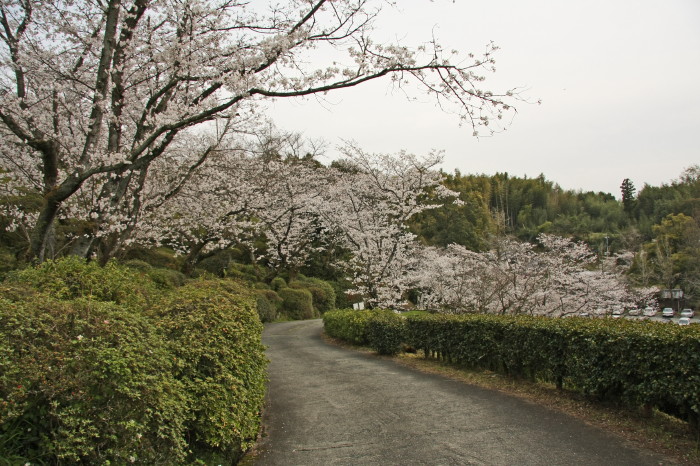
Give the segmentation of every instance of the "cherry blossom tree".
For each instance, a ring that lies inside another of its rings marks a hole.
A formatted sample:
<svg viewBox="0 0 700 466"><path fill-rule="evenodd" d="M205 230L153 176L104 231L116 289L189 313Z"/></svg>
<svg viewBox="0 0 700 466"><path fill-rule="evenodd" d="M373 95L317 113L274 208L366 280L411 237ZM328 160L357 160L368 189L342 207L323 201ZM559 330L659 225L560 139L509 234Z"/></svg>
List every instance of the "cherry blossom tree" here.
<svg viewBox="0 0 700 466"><path fill-rule="evenodd" d="M87 244L107 225L124 225L115 215L125 216L134 206L126 206L148 176L157 176L155 161L166 158L173 148L216 120L245 121L255 114L259 99L300 97L347 88L387 76L399 87L411 81L449 107L450 103L475 133L481 128L492 129L517 96L510 91L497 93L481 88L485 75L493 70L493 46L478 57L447 53L438 42L412 47L373 40L373 21L390 2L379 0L304 0L252 3L233 0L107 0L103 2L63 0L5 0L0 7L0 168L10 171L16 183L34 189L42 198L41 207L31 221L30 256L42 260L57 217L69 215L67 206L76 196L91 204L83 236ZM203 158L213 151L203 150Z"/></svg>
<svg viewBox="0 0 700 466"><path fill-rule="evenodd" d="M445 249L427 248L419 256L422 267L414 269L411 279L422 294L421 303L425 308L448 313L477 312L483 313L545 315L558 317L586 313L593 315L608 315L617 309L636 308L652 301L655 289L631 289L620 274L602 271L595 267L596 256L587 245L564 238L545 234L538 236L539 250L534 245L505 238L498 239L492 250L481 253L472 252L461 246L453 245Z"/></svg>
<svg viewBox="0 0 700 466"><path fill-rule="evenodd" d="M335 181L330 185L319 205L319 216L326 227L340 238L342 245L352 253L352 258L345 266L352 277L358 293L364 296L369 305L395 305L401 301L407 287L407 273L414 264L416 246L415 236L408 231L408 220L414 215L426 209L437 207L438 204L424 202L427 194L432 193L434 199L449 199L456 195L439 183L444 175L434 169L442 160L441 154L436 152L420 157L403 152L393 155L367 153L349 143L344 149L345 158L339 163Z"/></svg>
<svg viewBox="0 0 700 466"><path fill-rule="evenodd" d="M143 200L142 217L132 235L123 244L140 244L148 246L166 244L184 255L185 272L190 272L202 254L207 254L239 244L246 244L253 253L253 260L259 253L273 269L294 270L305 262L312 249L311 245L323 232L313 211L314 200L328 183L329 173L313 158L318 155L319 145L304 141L296 134L285 133L268 126L264 132L257 132L247 138L240 135L226 147L215 150L204 161L200 151L213 147L212 142L202 141L199 151L190 143L186 152L174 155L180 159L178 163L171 163L167 155L154 163L159 169L160 176L149 178L142 196ZM253 240L264 236L267 247L262 251L256 251ZM186 168L185 173L168 173L174 168Z"/></svg>

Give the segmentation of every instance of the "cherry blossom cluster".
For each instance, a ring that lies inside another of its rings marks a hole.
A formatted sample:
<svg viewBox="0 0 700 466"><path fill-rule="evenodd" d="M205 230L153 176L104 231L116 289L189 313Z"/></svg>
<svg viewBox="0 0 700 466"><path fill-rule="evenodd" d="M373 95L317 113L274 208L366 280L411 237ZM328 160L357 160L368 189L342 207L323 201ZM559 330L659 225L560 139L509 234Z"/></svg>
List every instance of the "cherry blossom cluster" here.
<svg viewBox="0 0 700 466"><path fill-rule="evenodd" d="M449 313L482 313L544 315L558 317L570 315L609 315L614 311L643 307L652 303L656 289L635 289L630 287L621 274L603 270L596 266L597 258L587 245L565 238L543 234L538 237L539 246L507 238L499 238L491 250L481 253L473 252L455 244L443 250L432 248L424 248L412 275L412 284L422 291L420 305L427 309Z"/></svg>
<svg viewBox="0 0 700 466"><path fill-rule="evenodd" d="M374 20L388 2L381 0L328 0L273 2L245 2L234 0L107 0L100 2L83 0L4 0L0 5L0 167L43 198L35 219L27 218L32 257L42 261L56 221L87 210L85 228L76 246L75 253L107 255L123 241L122 234L131 228L142 207L132 199L146 187L148 177L169 176L180 171L166 167L200 134L219 121L233 131L245 131L246 122L257 117L260 99L293 98L325 93L386 77L400 86L412 82L472 126L475 133L511 110L518 96L511 91L497 93L481 88L486 74L493 72L493 46L479 58L446 53L437 42L418 47L375 41ZM206 160L214 149L204 149L198 154Z"/></svg>

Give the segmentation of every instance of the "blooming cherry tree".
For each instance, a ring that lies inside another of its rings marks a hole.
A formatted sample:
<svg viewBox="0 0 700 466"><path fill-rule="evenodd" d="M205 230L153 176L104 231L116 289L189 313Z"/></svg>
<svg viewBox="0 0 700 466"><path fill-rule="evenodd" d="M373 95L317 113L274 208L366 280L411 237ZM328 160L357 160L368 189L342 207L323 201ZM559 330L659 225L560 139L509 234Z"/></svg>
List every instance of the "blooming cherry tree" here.
<svg viewBox="0 0 700 466"><path fill-rule="evenodd" d="M10 171L18 184L35 189L42 198L41 208L31 221L30 256L43 259L53 226L76 195L92 203L85 235L88 242L107 226L124 225L110 217L125 207L146 176L157 176L155 161L166 157L173 148L216 119L244 121L255 113L259 99L301 97L359 85L388 76L401 86L411 81L446 105L451 104L476 133L481 128L491 129L516 98L511 91L497 93L481 88L485 74L493 71L493 47L479 57L449 53L435 42L411 49L401 44L375 42L373 38L373 20L389 2L378 0L295 0L287 2L242 2L235 0L106 0L102 2L63 0L5 0L0 7L0 168Z"/></svg>
<svg viewBox="0 0 700 466"><path fill-rule="evenodd" d="M343 246L352 252L352 258L346 266L359 292L370 305L393 305L399 303L408 287L407 271L414 266L416 244L414 235L408 231L408 220L417 213L437 205L423 202L427 193L434 192L436 197L447 199L455 194L440 184L443 175L433 168L443 160L438 152L421 157L403 152L395 155L379 154L368 154L350 143L344 150L345 158L338 166L334 181L325 193L319 206L319 216L326 227L340 238Z"/></svg>
<svg viewBox="0 0 700 466"><path fill-rule="evenodd" d="M633 308L653 300L654 289L631 289L621 275L603 271L594 266L596 256L585 244L552 235L539 235L540 251L534 245L505 238L498 239L492 250L481 253L472 252L460 246L452 245L444 250L429 248L423 251L420 260L423 266L413 271L411 279L416 287L422 292L421 303L425 308L448 313L477 312L503 314L519 314L561 316L582 314L606 315L617 309Z"/></svg>

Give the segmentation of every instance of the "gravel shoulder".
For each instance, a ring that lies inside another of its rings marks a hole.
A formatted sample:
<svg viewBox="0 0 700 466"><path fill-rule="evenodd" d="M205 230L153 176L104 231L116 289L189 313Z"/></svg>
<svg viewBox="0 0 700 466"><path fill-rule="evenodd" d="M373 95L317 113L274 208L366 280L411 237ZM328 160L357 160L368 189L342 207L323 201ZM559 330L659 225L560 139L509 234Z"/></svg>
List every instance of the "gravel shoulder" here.
<svg viewBox="0 0 700 466"><path fill-rule="evenodd" d="M264 422L264 434L253 454L244 460L244 465L370 465L374 464L449 465L654 465L675 463L659 455L638 449L620 439L574 418L527 401L444 377L417 371L388 359L327 344L321 339L322 324L320 320L268 324L262 337L270 359L268 396Z"/></svg>

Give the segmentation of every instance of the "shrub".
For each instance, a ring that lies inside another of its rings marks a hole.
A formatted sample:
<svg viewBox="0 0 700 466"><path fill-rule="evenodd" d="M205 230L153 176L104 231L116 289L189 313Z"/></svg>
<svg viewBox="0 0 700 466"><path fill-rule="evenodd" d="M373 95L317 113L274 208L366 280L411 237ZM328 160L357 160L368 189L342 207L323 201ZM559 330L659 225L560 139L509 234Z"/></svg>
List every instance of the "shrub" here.
<svg viewBox="0 0 700 466"><path fill-rule="evenodd" d="M300 288L309 290L312 295L313 306L316 312L321 315L330 310L335 309L336 295L332 286L327 282L323 280L314 278L304 278L303 280L291 283L290 282L290 287L300 289Z"/></svg>
<svg viewBox="0 0 700 466"><path fill-rule="evenodd" d="M72 258L14 274L13 281L0 287L0 463L75 464L151 464L234 463L257 436L264 393L266 363L261 342L261 327L253 296L233 281L196 282L163 294L154 309L145 308L142 290L150 290L146 276L113 264L102 270ZM136 298L125 295L127 286L134 287ZM18 281L25 276L29 283Z"/></svg>
<svg viewBox="0 0 700 466"><path fill-rule="evenodd" d="M234 262L231 262L227 270L226 276L232 278L238 279L253 283L264 281L267 269L256 264L242 264Z"/></svg>
<svg viewBox="0 0 700 466"><path fill-rule="evenodd" d="M328 281L327 283L333 288L335 297L335 308L340 309L348 309L352 308L352 304L348 297L346 293L351 287L351 283L344 281Z"/></svg>
<svg viewBox="0 0 700 466"><path fill-rule="evenodd" d="M149 248L135 247L126 251L122 259L127 262L133 260L141 261L149 264L154 267L161 268L166 268L179 271L182 265L183 257L176 255L174 251L164 247L154 248Z"/></svg>
<svg viewBox="0 0 700 466"><path fill-rule="evenodd" d="M271 282L271 287L274 291L278 291L284 288L287 288L287 284L285 280L281 277L275 277Z"/></svg>
<svg viewBox="0 0 700 466"><path fill-rule="evenodd" d="M10 271L14 270L17 266L17 261L13 252L8 249L4 247L0 247L0 280L6 276Z"/></svg>
<svg viewBox="0 0 700 466"><path fill-rule="evenodd" d="M132 259L124 263L125 266L131 269L137 270L146 275L151 279L157 288L168 290L184 285L187 279L185 275L179 271L167 268L158 267L154 267L142 260Z"/></svg>
<svg viewBox="0 0 700 466"><path fill-rule="evenodd" d="M158 289L169 290L182 286L186 283L187 277L182 273L176 270L161 268L152 268L147 274L148 276L153 282Z"/></svg>
<svg viewBox="0 0 700 466"><path fill-rule="evenodd" d="M373 311L368 323L367 332L369 346L380 354L393 355L398 354L401 350L401 346L405 339L405 333L404 318L390 310Z"/></svg>
<svg viewBox="0 0 700 466"><path fill-rule="evenodd" d="M256 294L256 301L258 313L260 320L264 323L273 321L277 316L277 308L268 298L268 291L275 294L277 296L271 289L266 291L258 292Z"/></svg>
<svg viewBox="0 0 700 466"><path fill-rule="evenodd" d="M158 325L169 340L175 360L174 376L182 383L192 416L185 424L194 458L208 463L223 462L231 463L255 441L258 432L265 389L265 373L266 361L261 340L262 326L257 314L254 296L239 284L230 280L194 282L176 290L154 310L154 315Z"/></svg>
<svg viewBox="0 0 700 466"><path fill-rule="evenodd" d="M185 460L186 446L183 427L188 415L187 404L182 395L182 384L171 376L173 363L163 339L149 320L135 308L117 304L84 300L60 301L39 295L24 302L0 300L0 396L0 447L2 458L10 464L35 463L82 463L86 464L127 463L132 459L148 464L170 464Z"/></svg>
<svg viewBox="0 0 700 466"><path fill-rule="evenodd" d="M147 272L151 270L153 266L147 262L143 260L137 259L131 259L124 262L123 265L131 269L134 269L143 272Z"/></svg>
<svg viewBox="0 0 700 466"><path fill-rule="evenodd" d="M358 345L366 345L369 343L368 328L369 322L373 314L368 310L359 311L347 310L337 310L326 312L323 316L324 327L325 331L329 336L343 340Z"/></svg>
<svg viewBox="0 0 700 466"><path fill-rule="evenodd" d="M54 261L47 261L35 267L31 267L11 273L7 280L10 283L22 283L30 286L41 292L62 300L70 300L78 298L90 299L103 302L111 302L133 306L144 306L154 298L155 288L151 280L144 280L138 272L119 265L112 261L102 268L95 262L88 262L74 255Z"/></svg>
<svg viewBox="0 0 700 466"><path fill-rule="evenodd" d="M282 301L280 310L292 320L310 319L316 316L314 314L312 296L309 290L303 289L282 288L277 292Z"/></svg>
<svg viewBox="0 0 700 466"><path fill-rule="evenodd" d="M434 316L412 317L407 320L407 344L424 350L425 354L445 358L471 367L492 370L509 375L544 381L601 398L626 402L634 406L651 405L696 423L700 409L700 326L683 327L661 323L603 319L555 319L539 317L515 316L472 315L468 316Z"/></svg>
<svg viewBox="0 0 700 466"><path fill-rule="evenodd" d="M232 252L228 250L220 250L222 251L217 251L210 256L202 259L196 264L196 268L213 275L217 277L223 277L227 275L227 272L232 260Z"/></svg>

